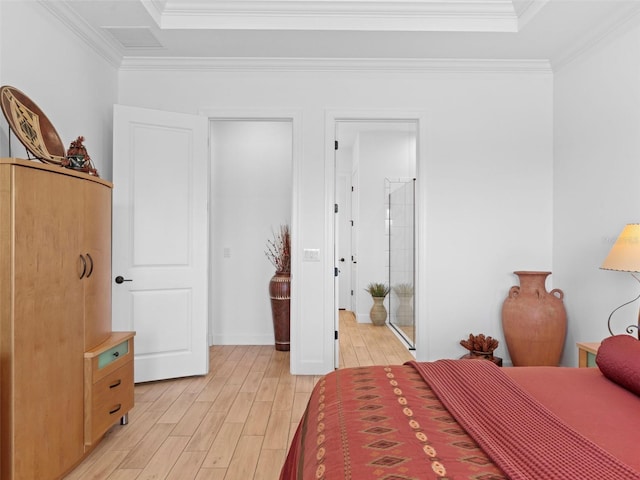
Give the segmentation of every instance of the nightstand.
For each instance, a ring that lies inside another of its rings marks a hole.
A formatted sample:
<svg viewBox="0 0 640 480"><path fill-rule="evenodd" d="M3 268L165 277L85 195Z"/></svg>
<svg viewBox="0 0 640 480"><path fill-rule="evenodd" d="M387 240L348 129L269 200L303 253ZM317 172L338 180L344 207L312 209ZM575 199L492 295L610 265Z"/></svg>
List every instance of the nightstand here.
<svg viewBox="0 0 640 480"><path fill-rule="evenodd" d="M87 447L95 445L110 427L119 420L122 425L128 423L128 412L134 407L134 347L133 338L136 332L113 332L108 340L84 354L85 361L84 422L84 440Z"/></svg>
<svg viewBox="0 0 640 480"><path fill-rule="evenodd" d="M595 360L598 349L600 345L600 342L577 342L578 353L579 367L595 367L596 365Z"/></svg>

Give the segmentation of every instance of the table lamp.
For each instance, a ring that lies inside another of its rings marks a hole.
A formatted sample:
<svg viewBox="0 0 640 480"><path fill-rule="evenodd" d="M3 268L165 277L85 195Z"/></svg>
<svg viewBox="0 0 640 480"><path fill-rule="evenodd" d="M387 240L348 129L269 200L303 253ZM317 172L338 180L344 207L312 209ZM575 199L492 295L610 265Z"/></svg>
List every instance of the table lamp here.
<svg viewBox="0 0 640 480"><path fill-rule="evenodd" d="M634 273L640 273L640 224L627 224L620 234L600 268L608 270L627 272L640 283L640 279ZM634 302L640 298L640 293L636 298L625 303L613 310L609 316L607 324L610 333L613 334L611 327L611 319L614 313L619 309ZM627 333L631 334L635 328L640 340L640 311L636 325L629 325L626 329Z"/></svg>

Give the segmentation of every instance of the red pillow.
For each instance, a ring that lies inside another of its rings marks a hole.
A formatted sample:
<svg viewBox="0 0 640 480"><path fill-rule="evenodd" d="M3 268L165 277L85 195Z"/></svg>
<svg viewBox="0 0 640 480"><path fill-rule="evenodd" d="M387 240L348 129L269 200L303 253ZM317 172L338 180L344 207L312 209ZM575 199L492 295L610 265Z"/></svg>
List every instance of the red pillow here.
<svg viewBox="0 0 640 480"><path fill-rule="evenodd" d="M605 377L639 396L640 394L640 341L629 335L614 335L603 340L596 354L596 364Z"/></svg>

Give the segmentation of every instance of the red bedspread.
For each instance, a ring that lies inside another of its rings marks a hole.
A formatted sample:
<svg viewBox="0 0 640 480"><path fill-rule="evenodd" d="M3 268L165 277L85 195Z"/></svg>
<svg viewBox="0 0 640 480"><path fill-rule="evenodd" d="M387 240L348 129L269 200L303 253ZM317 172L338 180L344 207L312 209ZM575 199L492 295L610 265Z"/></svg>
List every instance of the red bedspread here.
<svg viewBox="0 0 640 480"><path fill-rule="evenodd" d="M334 371L321 379L311 396L307 409L300 423L281 474L281 480L295 479L360 480L460 479L491 480L508 478L477 444L482 444L490 451L496 448L476 431L478 442L472 439L443 405L433 390L443 390L439 385L429 386L412 365L385 367L381 366L356 368ZM604 461L595 470L579 471L583 466L577 465L576 476L556 469L557 455L563 449L559 439L549 439L549 443L533 445L533 455L539 457L542 470L518 477L510 463L497 458L512 478L555 479L638 479L640 474L603 451L615 442L592 442L570 428L561 425L562 435L572 438L596 457L568 462L590 467ZM515 405L508 392L496 391L494 382L505 383L508 390L521 388L518 384L527 386L527 372L523 371L516 383L501 372L514 369L496 369L501 379L476 379L490 384L472 388L458 387L470 399L470 408L477 404L478 395L492 394L497 408L503 418L514 421L513 410ZM494 435L511 441L511 425L507 422ZM540 371L529 367L537 376L538 398L546 396L545 389L540 387ZM637 434L618 430L633 446ZM584 404L590 401L581 391L574 402ZM489 362L467 361L448 361L454 363L494 365ZM525 428L525 434L540 431L535 423ZM630 398L625 408L640 405L640 400ZM560 369L554 369L552 376L560 378ZM538 401L530 398L524 402L538 405ZM572 374L587 369L567 369ZM443 392L445 403L452 392ZM517 446L516 456L524 459ZM562 410L557 403L552 410ZM637 409L632 409L633 416L638 416ZM549 388L560 384L554 381ZM579 423L575 417L570 423Z"/></svg>
<svg viewBox="0 0 640 480"><path fill-rule="evenodd" d="M495 480L506 478L448 413L412 366L377 366L338 370L327 375L320 380L311 396L308 407L300 423L281 474L281 479L367 480L372 479L397 480L449 478Z"/></svg>
<svg viewBox="0 0 640 480"><path fill-rule="evenodd" d="M512 480L541 479L584 479L591 478L601 480L640 479L640 473L636 471L568 425L524 390L492 362L462 362L451 359L428 363L411 362L435 392L449 411ZM488 386L482 390L478 386Z"/></svg>
<svg viewBox="0 0 640 480"><path fill-rule="evenodd" d="M544 367L528 367L524 368L508 368L502 369L508 376L573 428L609 452L615 452L615 456L640 472L640 456L638 452L638 440L640 440L640 397L610 381L596 368Z"/></svg>

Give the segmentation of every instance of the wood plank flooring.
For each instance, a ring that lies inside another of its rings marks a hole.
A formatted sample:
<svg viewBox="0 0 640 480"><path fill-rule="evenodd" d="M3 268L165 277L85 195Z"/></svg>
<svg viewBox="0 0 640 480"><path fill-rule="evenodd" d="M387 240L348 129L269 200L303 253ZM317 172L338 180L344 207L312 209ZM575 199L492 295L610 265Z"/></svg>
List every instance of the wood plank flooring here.
<svg viewBox="0 0 640 480"><path fill-rule="evenodd" d="M96 448L65 480L277 480L292 436L306 406L311 391L320 376L294 376L289 373L289 352L277 352L273 346L213 346L210 350L210 373L206 376L147 383L135 386L136 405L129 415L129 424L125 426L115 425ZM340 368L376 364L400 364L413 358L407 348L388 328L356 323L355 318L350 312L340 312Z"/></svg>

